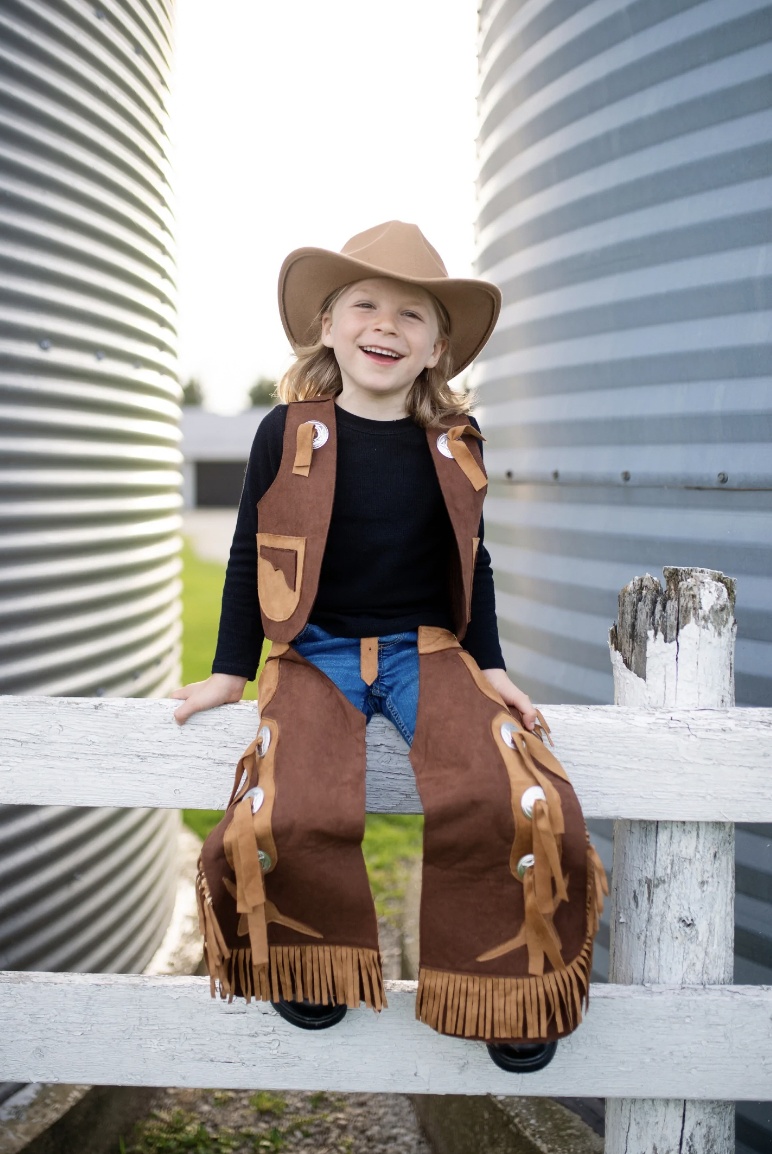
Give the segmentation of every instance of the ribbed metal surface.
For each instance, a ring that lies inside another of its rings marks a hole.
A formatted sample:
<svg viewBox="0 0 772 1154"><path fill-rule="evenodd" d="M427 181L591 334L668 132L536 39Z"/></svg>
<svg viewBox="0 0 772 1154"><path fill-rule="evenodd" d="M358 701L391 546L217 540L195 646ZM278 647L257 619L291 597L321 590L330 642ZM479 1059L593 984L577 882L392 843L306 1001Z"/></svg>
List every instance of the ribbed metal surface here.
<svg viewBox="0 0 772 1154"><path fill-rule="evenodd" d="M170 48L170 4L162 0L107 0L94 6L70 0L0 0L0 694L155 696L165 694L179 675L180 636L178 387L175 370L175 316L165 109ZM0 968L131 971L143 968L160 942L174 901L177 814L167 812L0 807ZM56 773L56 766L35 764L29 773Z"/></svg>
<svg viewBox="0 0 772 1154"><path fill-rule="evenodd" d="M613 699L607 637L619 589L638 573L660 573L664 564L707 566L738 578L737 704L772 705L772 276L772 5L755 0L640 0L628 4L609 0L494 0L483 5L480 21L478 272L503 287L502 321L474 369L492 484L486 506L486 539L493 557L504 652L513 678L541 702L604 702ZM772 979L771 831L750 827L738 831L737 979ZM744 1115L740 1149L762 1149L752 1116Z"/></svg>

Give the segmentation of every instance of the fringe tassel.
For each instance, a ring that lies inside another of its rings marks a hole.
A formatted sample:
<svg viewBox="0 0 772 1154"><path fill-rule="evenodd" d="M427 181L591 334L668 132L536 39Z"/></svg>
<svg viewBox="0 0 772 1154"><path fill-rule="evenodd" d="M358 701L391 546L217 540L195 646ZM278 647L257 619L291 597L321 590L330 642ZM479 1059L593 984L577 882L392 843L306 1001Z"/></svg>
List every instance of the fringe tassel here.
<svg viewBox="0 0 772 1154"><path fill-rule="evenodd" d="M379 951L352 947L312 945L288 946L269 946L269 962L253 966L251 948L228 949L214 912L206 878L199 864L196 885L200 927L204 940L204 956L210 979L211 994L232 1002L238 989L249 1004L253 996L258 1001L299 1000L306 998L319 1004L345 1004L350 1008L359 1008L360 1002L377 1011L387 1007Z"/></svg>
<svg viewBox="0 0 772 1154"><path fill-rule="evenodd" d="M442 1034L484 1040L545 1040L549 1030L561 1038L578 1028L588 1007L593 953L593 944L604 892L609 893L604 873L595 849L588 844L587 861L586 923L588 934L581 952L568 966L542 975L517 978L452 974L422 967L420 971L416 1005L416 1017Z"/></svg>
<svg viewBox="0 0 772 1154"><path fill-rule="evenodd" d="M580 1023L588 1002L590 973L592 962L592 941L590 937L579 956L566 968L536 977L513 978L461 975L421 968L417 996L416 1017L442 1034L487 1040L545 1039L552 1022L559 1037L571 1033Z"/></svg>

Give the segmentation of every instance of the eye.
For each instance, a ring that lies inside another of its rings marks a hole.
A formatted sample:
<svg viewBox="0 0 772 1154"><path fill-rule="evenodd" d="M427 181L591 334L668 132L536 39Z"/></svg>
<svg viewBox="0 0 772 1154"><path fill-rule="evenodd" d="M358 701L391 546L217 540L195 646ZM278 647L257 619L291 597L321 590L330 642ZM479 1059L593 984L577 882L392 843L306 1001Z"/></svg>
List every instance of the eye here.
<svg viewBox="0 0 772 1154"><path fill-rule="evenodd" d="M416 319L422 322L424 318L419 314L415 312L407 310L404 315L413 319Z"/></svg>
<svg viewBox="0 0 772 1154"><path fill-rule="evenodd" d="M370 301L359 301L354 307L360 308L371 309L375 307Z"/></svg>

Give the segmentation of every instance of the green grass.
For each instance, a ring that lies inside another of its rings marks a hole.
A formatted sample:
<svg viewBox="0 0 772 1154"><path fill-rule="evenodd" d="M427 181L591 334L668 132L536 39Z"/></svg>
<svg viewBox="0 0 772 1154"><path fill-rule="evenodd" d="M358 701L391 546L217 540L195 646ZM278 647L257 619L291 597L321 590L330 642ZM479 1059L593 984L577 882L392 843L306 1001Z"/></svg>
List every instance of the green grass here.
<svg viewBox="0 0 772 1154"><path fill-rule="evenodd" d="M282 1151L287 1148L289 1138L298 1132L305 1138L311 1137L311 1127L320 1120L329 1120L324 1108L340 1106L340 1101L323 1092L310 1094L309 1103L312 1113L285 1117L289 1105L283 1095L259 1090L249 1098L249 1105L255 1111L257 1126L229 1127L207 1111L204 1120L200 1115L202 1106L207 1107L207 1102L199 1103L198 1112L180 1109L154 1110L146 1118L135 1124L130 1138L119 1137L117 1154L232 1154L236 1151ZM229 1105L236 1096L233 1091L211 1091L211 1103L218 1110ZM351 1150L351 1139L343 1138L335 1148L341 1151Z"/></svg>
<svg viewBox="0 0 772 1154"><path fill-rule="evenodd" d="M243 1144L243 1136L227 1131L213 1135L195 1114L179 1110L168 1112L153 1112L147 1120L136 1125L134 1133L135 1141L128 1147L122 1138L119 1144L121 1154L155 1154L229 1154Z"/></svg>
<svg viewBox="0 0 772 1154"><path fill-rule="evenodd" d="M411 865L422 853L423 817L418 815L389 815L369 814L366 818L366 826L363 851L378 916L384 915L394 920L399 919Z"/></svg>
<svg viewBox="0 0 772 1154"><path fill-rule="evenodd" d="M197 557L190 545L186 544L183 554L183 684L201 680L209 676L216 643L225 566L217 562L205 561ZM415 815L367 815L363 848L378 915L395 915L402 902L410 865L421 853L423 818ZM182 815L185 822L202 840L222 817L221 812L209 810L185 810ZM247 683L244 698L255 700L257 681ZM266 655L267 643L261 658L261 669Z"/></svg>
<svg viewBox="0 0 772 1154"><path fill-rule="evenodd" d="M183 645L182 668L183 684L204 680L209 676L215 651L225 570L225 566L217 562L203 560L197 557L190 544L186 542L183 552ZM221 811L207 810L185 810L182 815L185 822L202 840L220 819ZM255 701L257 681L247 683L243 698Z"/></svg>
<svg viewBox="0 0 772 1154"><path fill-rule="evenodd" d="M206 679L210 674L215 650L225 572L225 566L217 562L201 560L187 542L183 550L183 649L182 668L183 684ZM247 683L244 699L255 700L257 681Z"/></svg>

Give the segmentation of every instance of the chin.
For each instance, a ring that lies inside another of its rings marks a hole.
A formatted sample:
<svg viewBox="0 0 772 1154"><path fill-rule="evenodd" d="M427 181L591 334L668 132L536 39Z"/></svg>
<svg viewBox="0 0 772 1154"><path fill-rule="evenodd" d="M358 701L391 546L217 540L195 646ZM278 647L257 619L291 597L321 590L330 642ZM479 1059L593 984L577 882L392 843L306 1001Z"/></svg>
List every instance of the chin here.
<svg viewBox="0 0 772 1154"><path fill-rule="evenodd" d="M368 380L361 379L355 381L358 388L371 393L380 395L398 391L406 387L406 382L386 381L382 379Z"/></svg>

